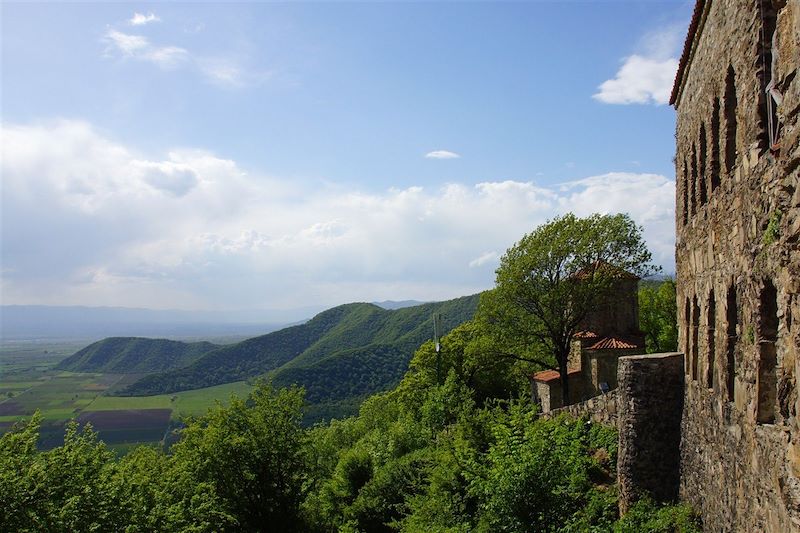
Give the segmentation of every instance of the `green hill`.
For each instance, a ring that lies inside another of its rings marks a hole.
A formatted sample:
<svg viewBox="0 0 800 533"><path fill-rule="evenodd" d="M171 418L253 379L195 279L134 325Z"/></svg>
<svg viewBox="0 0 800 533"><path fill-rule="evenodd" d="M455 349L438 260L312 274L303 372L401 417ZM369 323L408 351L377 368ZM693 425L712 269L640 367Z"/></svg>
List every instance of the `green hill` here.
<svg viewBox="0 0 800 533"><path fill-rule="evenodd" d="M94 343L82 349L59 363L56 369L77 372L134 373L157 373L171 370L189 365L207 353L220 347L208 342L187 343L163 339L153 339L134 337L110 337Z"/></svg>
<svg viewBox="0 0 800 533"><path fill-rule="evenodd" d="M453 300L393 310L385 310L373 304L363 303L346 304L327 310L305 323L211 351L184 368L145 377L118 393L122 395L146 395L168 393L211 386L268 374L278 386L297 384L306 387L310 403L341 400L389 388L400 380L415 349L433 334L433 313L442 314L442 334L473 317L478 300L478 294Z"/></svg>

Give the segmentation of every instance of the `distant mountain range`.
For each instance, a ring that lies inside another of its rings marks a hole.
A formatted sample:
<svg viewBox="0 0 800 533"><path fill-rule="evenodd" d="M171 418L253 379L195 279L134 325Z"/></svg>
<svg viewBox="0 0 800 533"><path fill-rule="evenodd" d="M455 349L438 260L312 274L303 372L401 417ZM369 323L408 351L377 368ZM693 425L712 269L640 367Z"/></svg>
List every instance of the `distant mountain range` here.
<svg viewBox="0 0 800 533"><path fill-rule="evenodd" d="M447 301L390 309L369 303L355 303L338 306L320 313L307 322L229 345L219 346L208 343L191 343L139 338L109 338L90 345L62 362L58 368L80 372L150 373L116 394L133 396L160 394L200 388L266 375L278 386L301 385L306 388L308 401L313 404L344 401L389 388L400 380L415 350L433 334L433 314L441 315L441 335L473 317L477 305L478 294Z"/></svg>
<svg viewBox="0 0 800 533"><path fill-rule="evenodd" d="M119 307L54 306L31 305L2 305L0 309L0 340L43 339L97 339L114 336L165 337L199 337L250 336L264 334L295 323L303 322L323 310L322 306L308 306L289 309L273 309L226 311L206 311L160 310ZM386 309L396 309L422 304L414 300L396 301L387 300L375 304Z"/></svg>

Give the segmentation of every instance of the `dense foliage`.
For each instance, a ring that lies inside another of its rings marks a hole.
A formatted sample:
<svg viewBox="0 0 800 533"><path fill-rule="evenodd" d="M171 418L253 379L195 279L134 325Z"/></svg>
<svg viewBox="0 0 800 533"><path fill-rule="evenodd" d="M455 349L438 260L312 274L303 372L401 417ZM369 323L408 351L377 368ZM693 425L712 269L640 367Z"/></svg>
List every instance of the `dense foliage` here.
<svg viewBox="0 0 800 533"><path fill-rule="evenodd" d="M78 372L98 372L123 374L130 373L136 374L162 372L184 367L194 362L205 354L220 347L209 342L199 342L189 343L164 339L154 339L134 337L112 337L95 342L63 360L58 364L57 369Z"/></svg>
<svg viewBox="0 0 800 533"><path fill-rule="evenodd" d="M639 305L640 327L645 334L647 353L655 353L677 351L678 338L677 323L677 301L675 280L667 279L663 281L641 282L639 290Z"/></svg>
<svg viewBox="0 0 800 533"><path fill-rule="evenodd" d="M685 507L661 507L645 500L623 519L618 518L615 479L616 431L582 419L539 419L536 407L525 398L524 368L514 361L485 359L480 349L487 337L479 324L468 321L443 338L438 358L431 342L418 348L401 383L395 389L367 398L357 416L304 430L300 424L303 391L259 385L246 400L233 398L227 407L219 405L200 418L188 420L181 439L168 453L144 446L119 459L88 429L69 424L63 446L44 452L35 449L40 418L36 416L0 438L0 531L188 531L365 532L630 532L699 532L695 516Z"/></svg>

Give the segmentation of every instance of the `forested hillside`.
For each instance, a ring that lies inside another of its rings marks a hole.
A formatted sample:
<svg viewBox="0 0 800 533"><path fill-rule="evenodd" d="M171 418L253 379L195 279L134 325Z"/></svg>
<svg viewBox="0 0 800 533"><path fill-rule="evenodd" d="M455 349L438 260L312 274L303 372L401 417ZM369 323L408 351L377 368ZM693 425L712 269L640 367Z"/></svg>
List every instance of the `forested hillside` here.
<svg viewBox="0 0 800 533"><path fill-rule="evenodd" d="M74 421L66 427L65 445L45 452L35 449L41 418L38 414L0 438L0 531L272 531L290 533L350 533L489 532L700 533L698 521L688 506L660 506L645 497L620 519L615 471L618 437L613 429L563 416L552 420L539 419L536 406L525 399L525 366L512 360L499 361L483 356L481 348L487 332L475 322L464 324L442 339L442 359L438 363L431 341L419 348L398 388L369 398L355 417L308 429L301 428L303 393L299 388L275 389L260 385L245 399L233 399L227 407L219 405L200 418L190 420L168 453L146 445L119 459L88 429L80 430Z"/></svg>
<svg viewBox="0 0 800 533"><path fill-rule="evenodd" d="M93 343L60 362L56 369L77 372L131 373L155 373L185 367L220 346L209 342L188 343L163 339L153 339L134 337L112 337Z"/></svg>
<svg viewBox="0 0 800 533"><path fill-rule="evenodd" d="M208 352L192 364L181 369L145 377L119 393L123 395L146 395L167 393L210 386L249 378L269 373L276 383L283 385L298 384L309 388L310 398L321 400L336 400L386 389L398 382L416 347L433 334L433 314L441 315L442 334L473 317L477 305L478 294L452 300L393 310L385 310L373 304L362 303L346 304L323 312L305 323Z"/></svg>

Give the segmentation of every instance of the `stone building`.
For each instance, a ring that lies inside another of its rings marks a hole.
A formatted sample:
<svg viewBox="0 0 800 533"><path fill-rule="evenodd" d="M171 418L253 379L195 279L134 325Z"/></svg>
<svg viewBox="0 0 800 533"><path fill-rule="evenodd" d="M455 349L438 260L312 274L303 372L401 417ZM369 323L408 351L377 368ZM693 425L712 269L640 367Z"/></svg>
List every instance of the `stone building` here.
<svg viewBox="0 0 800 533"><path fill-rule="evenodd" d="M584 320L578 333L574 336L568 362L569 404L578 403L617 388L617 363L620 356L645 353L645 337L639 328L638 293L638 277L621 270L614 274L614 281L608 295ZM560 375L556 370L546 370L530 375L533 400L540 404L543 414L564 406Z"/></svg>
<svg viewBox="0 0 800 533"><path fill-rule="evenodd" d="M797 184L800 164L800 81L797 77L800 60L800 0L697 0L671 98L677 112L676 151L676 260L679 319L679 345L685 355L685 387L680 446L680 496L700 512L708 531L782 532L800 530L800 424L796 383L800 365L800 189Z"/></svg>

